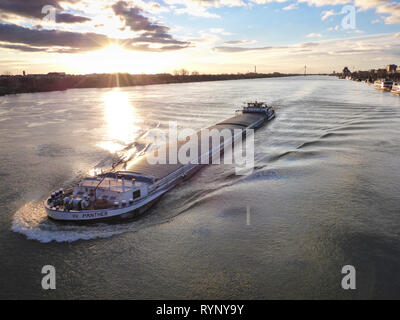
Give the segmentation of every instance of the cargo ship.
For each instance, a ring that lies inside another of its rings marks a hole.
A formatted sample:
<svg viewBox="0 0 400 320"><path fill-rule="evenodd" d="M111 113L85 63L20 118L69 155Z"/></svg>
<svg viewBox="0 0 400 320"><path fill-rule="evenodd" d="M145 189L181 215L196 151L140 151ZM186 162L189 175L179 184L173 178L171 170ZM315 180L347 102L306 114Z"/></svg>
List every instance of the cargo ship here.
<svg viewBox="0 0 400 320"><path fill-rule="evenodd" d="M52 193L45 201L44 206L48 216L53 219L63 221L84 221L126 218L134 217L146 211L163 195L181 182L186 180L204 165L202 159L212 157L218 153L222 153L228 144L233 145L239 136L243 137L249 129L256 129L275 117L274 109L262 102L256 101L245 105L241 110L237 110L235 116L208 128L209 132L214 129L221 131L228 128L230 134L229 139L225 139L216 146L212 145L204 151L199 148L195 161L191 161L187 163L151 163L146 154L136 161L114 164L110 170L93 176L86 177L73 187L67 190L60 189ZM201 139L203 130L196 132L197 140ZM168 155L168 144L165 149Z"/></svg>

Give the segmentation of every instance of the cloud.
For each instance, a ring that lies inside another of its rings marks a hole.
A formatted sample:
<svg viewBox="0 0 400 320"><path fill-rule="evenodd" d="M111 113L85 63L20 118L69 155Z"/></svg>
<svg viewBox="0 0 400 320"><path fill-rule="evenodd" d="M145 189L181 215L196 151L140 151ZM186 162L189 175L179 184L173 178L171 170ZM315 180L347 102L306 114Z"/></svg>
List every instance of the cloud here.
<svg viewBox="0 0 400 320"><path fill-rule="evenodd" d="M289 46L271 46L253 47L231 46L220 46L214 47L215 51L227 53L236 53L254 51L271 51L278 50L280 51L290 49L289 51L293 49L297 49L296 53L302 51L302 52L311 51L311 49L318 47L320 43L314 42L304 42L306 43L301 43ZM238 44L243 41L228 41L223 44Z"/></svg>
<svg viewBox="0 0 400 320"><path fill-rule="evenodd" d="M180 41L172 38L172 36L167 34L162 33L152 33L146 32L137 37L131 38L127 40L122 40L122 42L132 42L153 43L166 44L183 45L188 46L190 43L186 41Z"/></svg>
<svg viewBox="0 0 400 320"><path fill-rule="evenodd" d="M281 3L289 1L287 0L249 0L249 2L252 2L258 4L264 4L276 2Z"/></svg>
<svg viewBox="0 0 400 320"><path fill-rule="evenodd" d="M254 43L257 41L251 40L233 40L231 41L227 41L222 44L225 45L242 45Z"/></svg>
<svg viewBox="0 0 400 320"><path fill-rule="evenodd" d="M273 48L274 47L264 47L252 48L240 47L222 46L218 46L213 49L219 52L223 52L226 53L226 52L230 53L237 52L256 51L261 50L269 50Z"/></svg>
<svg viewBox="0 0 400 320"><path fill-rule="evenodd" d="M12 43L20 43L31 46L46 47L55 46L64 47L81 48L82 50L89 49L97 49L106 46L109 42L109 38L104 35L93 33L84 33L55 30L31 29L12 24L0 24L0 41Z"/></svg>
<svg viewBox="0 0 400 320"><path fill-rule="evenodd" d="M317 42L310 42L300 43L284 47L280 47L268 46L255 48L237 47L219 47L213 48L219 52L234 54L238 52L238 56L235 61L240 61L242 56L245 62L251 59L257 62L257 58L264 60L268 57L270 65L284 64L289 62L298 63L299 58L312 59L313 63L309 62L314 66L319 64L321 68L325 68L324 65L328 62L334 65L338 64L337 56L346 56L345 60L339 60L346 63L342 61L354 61L351 63L356 63L358 58L358 63L363 63L370 68L372 59L378 56L390 57L394 57L398 55L400 45L399 41L400 34L383 34L353 37L345 39L321 40ZM247 53L241 56L240 53Z"/></svg>
<svg viewBox="0 0 400 320"><path fill-rule="evenodd" d="M302 43L298 45L298 46L302 48L307 48L316 47L320 44L316 42L305 42L307 43Z"/></svg>
<svg viewBox="0 0 400 320"><path fill-rule="evenodd" d="M9 49L17 50L27 52L43 52L43 48L38 48L22 45L16 45L4 44L0 44L0 48Z"/></svg>
<svg viewBox="0 0 400 320"><path fill-rule="evenodd" d="M192 0L164 0L173 10L176 14L180 15L182 14L186 14L198 17L209 18L220 18L220 16L216 14L208 12L208 8L216 6L216 3L213 1L206 1L198 0L200 1Z"/></svg>
<svg viewBox="0 0 400 320"><path fill-rule="evenodd" d="M145 17L141 8L137 7L129 7L128 3L124 1L120 1L111 6L115 14L115 15L119 16L125 23L125 27L129 28L133 31L139 31L156 32L160 33L161 32L166 33L168 30L168 28L164 26L151 22L149 18Z"/></svg>
<svg viewBox="0 0 400 320"><path fill-rule="evenodd" d="M323 11L321 14L321 20L323 21L327 19L332 16L334 16L338 14L339 14L332 10L326 10L328 11Z"/></svg>
<svg viewBox="0 0 400 320"><path fill-rule="evenodd" d="M359 10L366 10L375 9L375 12L379 14L384 14L388 15L384 18L385 24L396 24L400 23L400 4L398 1L390 0L296 0L300 3L306 3L310 6L318 6L316 7L331 5L347 5L345 4L353 5L359 8ZM342 13L336 13L332 10L322 11L322 20L326 20L328 17L341 14Z"/></svg>
<svg viewBox="0 0 400 320"><path fill-rule="evenodd" d="M175 51L183 49L187 47L188 46L174 45L168 45L160 47L151 47L150 45L146 44L139 44L137 45L133 45L129 48L132 50L138 51L153 52L158 52Z"/></svg>
<svg viewBox="0 0 400 320"><path fill-rule="evenodd" d="M56 22L59 23L81 23L86 22L91 20L90 18L79 16L74 15L67 13L57 13L56 16Z"/></svg>
<svg viewBox="0 0 400 320"><path fill-rule="evenodd" d="M365 52L364 50L350 49L348 50L339 50L331 53L331 54L342 55L353 55L362 53L366 53Z"/></svg>
<svg viewBox="0 0 400 320"><path fill-rule="evenodd" d="M388 2L386 3L378 6L376 10L377 13L384 14L388 14L389 16L384 18L385 23L388 24L396 24L400 23L400 3L394 2Z"/></svg>
<svg viewBox="0 0 400 320"><path fill-rule="evenodd" d="M271 46L257 47L242 47L222 46L213 47L215 48L213 49L219 52L230 53L234 53L252 51L264 51L278 49L285 49L289 47L283 46L275 47Z"/></svg>
<svg viewBox="0 0 400 320"><path fill-rule="evenodd" d="M247 5L244 0L164 0L164 2L171 6L176 14L186 14L198 17L209 18L221 18L218 14L212 13L208 10L212 8L231 7L243 7Z"/></svg>
<svg viewBox="0 0 400 320"><path fill-rule="evenodd" d="M319 38L323 36L319 33L311 33L306 36L308 38Z"/></svg>
<svg viewBox="0 0 400 320"><path fill-rule="evenodd" d="M355 6L359 7L362 11L363 10L373 9L385 4L388 3L392 2L392 0L353 0L355 1L350 1L348 2L353 2Z"/></svg>
<svg viewBox="0 0 400 320"><path fill-rule="evenodd" d="M233 35L229 32L227 32L222 28L211 28L210 27L209 32L216 34L225 35Z"/></svg>
<svg viewBox="0 0 400 320"><path fill-rule="evenodd" d="M298 4L296 3L292 3L294 4L291 4L283 8L283 10L287 10L286 11L290 10L294 10L299 9Z"/></svg>
<svg viewBox="0 0 400 320"><path fill-rule="evenodd" d="M352 0L298 0L299 3L306 3L310 6L317 6L315 7L328 6L341 5L348 4L352 2Z"/></svg>
<svg viewBox="0 0 400 320"><path fill-rule="evenodd" d="M42 8L46 6L53 6L56 10L56 21L59 23L80 23L92 20L89 18L69 13L63 12L63 8L60 3L75 3L81 0L31 0L0 0L0 11L6 14L10 14L18 16L26 17L30 18L41 19L46 15L42 13Z"/></svg>
<svg viewBox="0 0 400 320"><path fill-rule="evenodd" d="M27 28L12 24L0 24L0 42L7 42L2 46L8 45L10 49L25 51L38 51L37 48L42 48L42 52L74 53L97 50L105 47L113 43L119 44L127 49L134 50L139 50L143 51L147 46L150 52L149 44L165 44L156 49L160 52L165 51L178 50L188 47L190 43L167 38L160 38L151 34L150 36L145 33L138 37L122 39L111 38L103 34L91 33L84 33L58 30L32 29Z"/></svg>
<svg viewBox="0 0 400 320"><path fill-rule="evenodd" d="M162 6L158 3L157 2L149 1L146 0L145 2L141 2L140 5L140 7L148 12L154 13L157 14L166 12L170 12L170 9L164 6Z"/></svg>
<svg viewBox="0 0 400 320"><path fill-rule="evenodd" d="M148 17L144 16L144 12L141 8L137 7L129 7L129 4L125 1L119 1L112 6L113 11L124 23L125 28L129 28L131 31L138 32L143 32L139 37L135 38L135 42L156 43L161 43L179 45L188 45L188 43L176 40L168 33L170 29L167 27L157 23L151 21ZM139 46L138 49L143 50L147 46ZM169 47L165 49L171 50L169 49L174 47Z"/></svg>
<svg viewBox="0 0 400 320"><path fill-rule="evenodd" d="M211 18L220 18L219 14L208 12L212 8L231 7L246 6L250 7L255 4L262 5L270 3L283 3L289 0L204 0L163 0L178 14L187 14L200 17ZM359 10L366 10L375 9L376 13L384 14L387 15L384 20L386 24L395 24L400 23L400 3L394 0L298 0L294 3L290 4L283 8L283 10L290 10L297 9L299 3L304 3L310 6L322 7L325 6L348 5L353 5L359 8ZM342 13L331 10L323 10L321 19L325 20L332 16L341 14Z"/></svg>

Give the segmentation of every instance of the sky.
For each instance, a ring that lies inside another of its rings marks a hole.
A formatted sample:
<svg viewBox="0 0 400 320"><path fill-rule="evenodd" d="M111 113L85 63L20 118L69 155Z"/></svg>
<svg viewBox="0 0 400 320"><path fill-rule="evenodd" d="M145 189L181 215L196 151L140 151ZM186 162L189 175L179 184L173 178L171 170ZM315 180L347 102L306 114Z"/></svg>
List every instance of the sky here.
<svg viewBox="0 0 400 320"><path fill-rule="evenodd" d="M60 72L75 74L123 72L133 73L170 73L181 68L202 73L239 73L252 72L257 65L257 72L303 73L305 64L309 73L325 73L342 70L345 65L352 70L365 70L382 67L392 63L400 65L400 1L384 0L169 0L0 0L0 74L10 74Z"/></svg>

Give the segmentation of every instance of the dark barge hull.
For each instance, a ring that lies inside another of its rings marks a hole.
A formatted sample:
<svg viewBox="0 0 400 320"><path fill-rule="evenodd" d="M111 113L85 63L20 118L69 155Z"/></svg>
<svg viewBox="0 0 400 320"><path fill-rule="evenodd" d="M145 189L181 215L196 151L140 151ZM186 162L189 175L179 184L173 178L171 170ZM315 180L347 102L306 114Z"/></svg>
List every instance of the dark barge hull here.
<svg viewBox="0 0 400 320"><path fill-rule="evenodd" d="M266 116L260 113L245 113L233 117L207 128L209 130L215 129L220 131L226 129L230 130L233 137L234 130L241 130L243 135L248 128L256 129L263 125L268 120ZM168 156L167 159L167 164L150 164L145 155L143 158L138 161L134 162L130 165L129 163L121 170L135 172L154 177L155 181L161 180L180 168L185 165L180 163L174 164L168 163ZM197 154L201 155L201 141L200 141L202 129L197 134L199 150ZM166 155L169 155L169 147L167 144L166 149ZM178 143L177 147L185 143L186 141ZM209 145L211 149L212 144L210 138Z"/></svg>

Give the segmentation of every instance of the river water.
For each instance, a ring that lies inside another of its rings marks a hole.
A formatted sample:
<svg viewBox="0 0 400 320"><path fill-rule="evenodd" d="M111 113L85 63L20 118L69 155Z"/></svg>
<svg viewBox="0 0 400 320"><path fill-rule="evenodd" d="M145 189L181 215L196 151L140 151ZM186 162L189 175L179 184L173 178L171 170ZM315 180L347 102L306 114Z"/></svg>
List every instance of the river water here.
<svg viewBox="0 0 400 320"><path fill-rule="evenodd" d="M81 299L87 298L172 299L295 299L400 298L400 98L387 92L381 92L366 84L325 77L313 76L146 86L115 89L77 89L58 92L12 95L0 98L0 258L0 298L52 298ZM265 100L276 107L277 119L255 133L255 169L249 176L237 176L233 165L214 165L204 168L192 179L169 192L143 217L121 223L97 223L90 225L69 225L47 220L42 203L47 194L57 188L69 186L100 164L107 166L116 155L135 154L142 148L148 130L156 127L166 129L170 120L176 120L180 128L200 129L230 117L241 103L248 100ZM54 265L57 275L57 289L46 291L41 288L41 270L44 265ZM353 265L356 269L356 290L342 290L343 265Z"/></svg>

